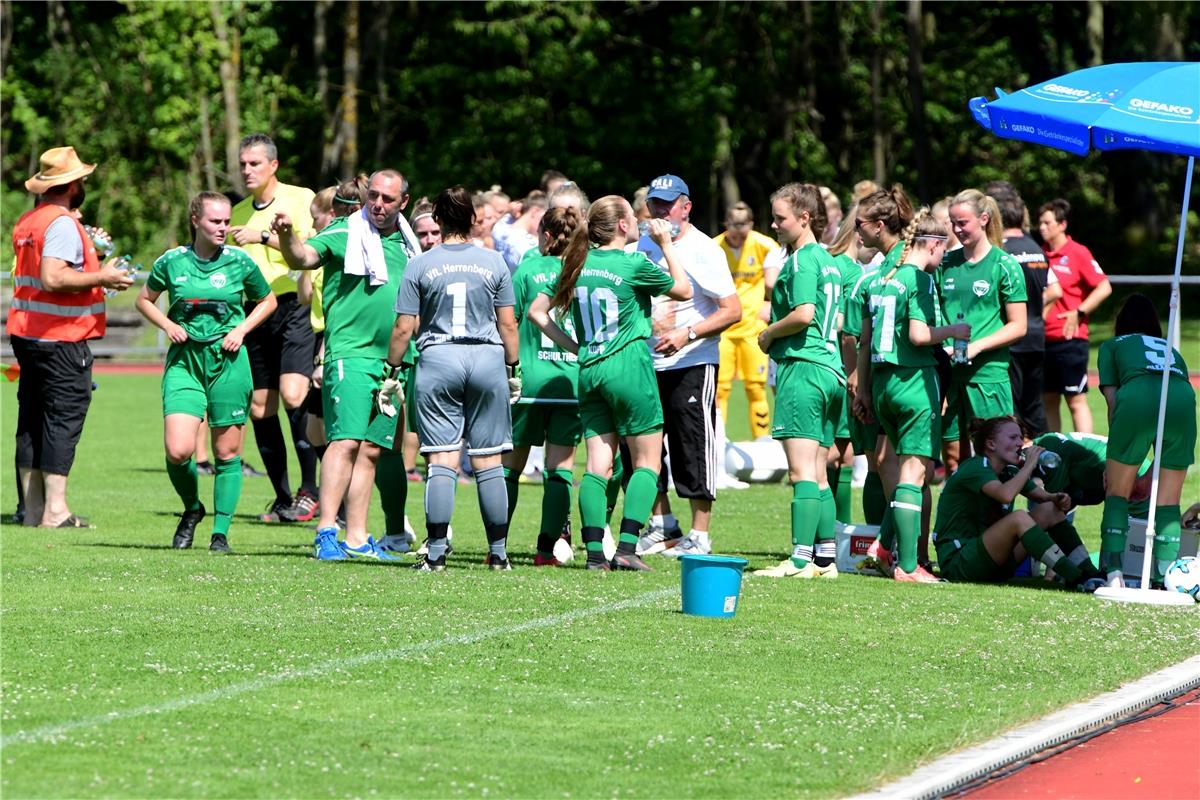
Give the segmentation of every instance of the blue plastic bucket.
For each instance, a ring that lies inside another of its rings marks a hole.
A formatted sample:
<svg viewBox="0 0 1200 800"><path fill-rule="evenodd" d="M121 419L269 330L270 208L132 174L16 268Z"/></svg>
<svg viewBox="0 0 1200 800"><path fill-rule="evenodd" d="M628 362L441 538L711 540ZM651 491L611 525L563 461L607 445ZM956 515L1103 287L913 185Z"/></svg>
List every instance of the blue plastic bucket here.
<svg viewBox="0 0 1200 800"><path fill-rule="evenodd" d="M689 555L681 556L682 568L682 613L690 615L721 618L734 617L739 599L743 569L749 563L744 558L714 555Z"/></svg>

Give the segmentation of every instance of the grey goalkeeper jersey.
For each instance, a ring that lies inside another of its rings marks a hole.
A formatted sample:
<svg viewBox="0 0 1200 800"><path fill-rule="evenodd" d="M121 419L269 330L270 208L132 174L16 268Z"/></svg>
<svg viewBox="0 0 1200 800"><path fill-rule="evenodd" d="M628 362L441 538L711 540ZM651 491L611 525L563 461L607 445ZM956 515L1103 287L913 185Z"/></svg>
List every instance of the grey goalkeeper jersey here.
<svg viewBox="0 0 1200 800"><path fill-rule="evenodd" d="M439 245L413 259L407 265L396 303L396 313L420 316L417 349L422 350L432 345L449 343L464 344L477 343L502 344L496 325L496 308L514 305L514 294L509 271L503 258L498 253L470 244Z"/></svg>

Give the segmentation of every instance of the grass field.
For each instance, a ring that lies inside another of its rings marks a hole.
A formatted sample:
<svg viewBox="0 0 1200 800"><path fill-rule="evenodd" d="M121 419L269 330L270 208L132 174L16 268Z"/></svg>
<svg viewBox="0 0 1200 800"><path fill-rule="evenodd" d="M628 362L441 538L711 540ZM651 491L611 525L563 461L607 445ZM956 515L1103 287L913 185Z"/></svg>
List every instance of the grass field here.
<svg viewBox="0 0 1200 800"><path fill-rule="evenodd" d="M679 615L678 565L659 559L653 574L606 574L529 568L541 489L525 486L509 544L518 569L494 574L480 567L485 546L472 486L459 486L452 569L438 576L387 565L315 563L309 558L311 531L252 521L271 497L266 479L247 480L231 537L235 557L169 550L177 503L162 468L157 377L101 375L71 484L72 510L92 517L96 530L72 532L0 528L0 690L3 694L0 790L7 797L647 797L838 796L870 788L933 758L1200 652L1200 611L1109 605L1089 597L1036 587L914 586L854 575L823 583L747 579L737 617L722 622ZM780 484L721 494L713 532L719 550L746 555L754 568L777 561L787 543L787 491ZM16 387L0 386L0 462L10 465ZM1084 509L1079 526L1090 544L1097 542L1098 512ZM736 386L730 435L742 436L744 409ZM5 512L13 508L11 477L0 481ZM408 499L414 521L421 521L420 487ZM1200 481L1191 476L1186 497L1200 498Z"/></svg>

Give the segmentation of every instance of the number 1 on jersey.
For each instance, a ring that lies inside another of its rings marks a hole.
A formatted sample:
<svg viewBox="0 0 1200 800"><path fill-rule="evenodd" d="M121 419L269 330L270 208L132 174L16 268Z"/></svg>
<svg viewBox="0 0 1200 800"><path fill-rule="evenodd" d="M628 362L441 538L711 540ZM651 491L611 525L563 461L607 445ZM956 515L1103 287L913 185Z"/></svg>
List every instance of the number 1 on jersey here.
<svg viewBox="0 0 1200 800"><path fill-rule="evenodd" d="M467 288L466 282L457 282L449 284L446 288L446 293L452 298L451 336L462 337L467 336L467 314L466 310Z"/></svg>

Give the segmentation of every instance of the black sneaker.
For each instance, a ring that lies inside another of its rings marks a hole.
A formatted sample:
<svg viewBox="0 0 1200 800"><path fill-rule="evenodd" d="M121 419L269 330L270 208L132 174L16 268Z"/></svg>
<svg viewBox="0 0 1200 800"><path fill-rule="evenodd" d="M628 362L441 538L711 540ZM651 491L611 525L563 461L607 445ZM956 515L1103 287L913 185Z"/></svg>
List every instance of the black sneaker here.
<svg viewBox="0 0 1200 800"><path fill-rule="evenodd" d="M432 560L427 557L415 565L414 569L421 572L440 572L446 570L446 560L444 555L441 559Z"/></svg>
<svg viewBox="0 0 1200 800"><path fill-rule="evenodd" d="M605 561L594 561L589 559L586 563L586 569L600 571L611 571L612 568L609 562Z"/></svg>
<svg viewBox="0 0 1200 800"><path fill-rule="evenodd" d="M499 558L490 553L485 556L484 564L492 571L512 571L512 566L508 558Z"/></svg>
<svg viewBox="0 0 1200 800"><path fill-rule="evenodd" d="M213 534L209 547L210 552L222 554L228 554L232 553L225 535L221 534Z"/></svg>
<svg viewBox="0 0 1200 800"><path fill-rule="evenodd" d="M632 554L616 553L610 563L611 569L615 571L636 571L649 572L653 571L638 555Z"/></svg>
<svg viewBox="0 0 1200 800"><path fill-rule="evenodd" d="M267 510L259 516L259 521L267 523L290 523L296 521L293 515L293 504L290 498L286 501L277 500L271 503Z"/></svg>
<svg viewBox="0 0 1200 800"><path fill-rule="evenodd" d="M215 475L215 468L212 462L207 460L197 462L196 469L198 475L211 476Z"/></svg>
<svg viewBox="0 0 1200 800"><path fill-rule="evenodd" d="M172 547L176 549L187 549L192 547L196 526L206 517L206 510L202 504L198 509L186 511L182 514L173 538Z"/></svg>
<svg viewBox="0 0 1200 800"><path fill-rule="evenodd" d="M266 473L255 468L247 462L243 461L242 470L243 477L253 477L255 478L266 477Z"/></svg>

